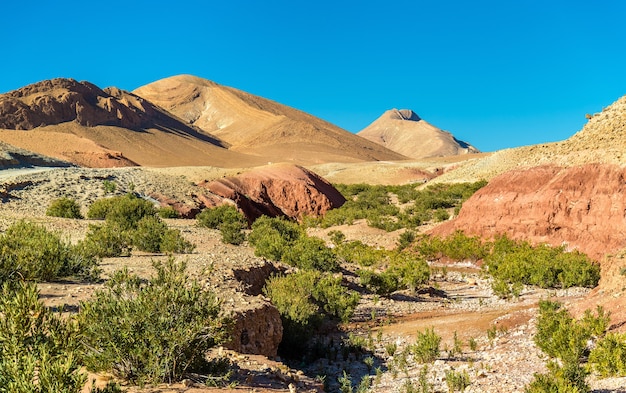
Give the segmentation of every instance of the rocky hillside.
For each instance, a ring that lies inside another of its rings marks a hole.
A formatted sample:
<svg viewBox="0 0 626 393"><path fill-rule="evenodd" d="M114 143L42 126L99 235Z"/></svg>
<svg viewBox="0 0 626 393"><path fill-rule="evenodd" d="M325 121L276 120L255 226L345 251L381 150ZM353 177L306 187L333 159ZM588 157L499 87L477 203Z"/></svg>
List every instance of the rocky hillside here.
<svg viewBox="0 0 626 393"><path fill-rule="evenodd" d="M626 108L626 96L620 98L601 112L588 116L588 122L581 130L565 141L503 150L496 152L489 156L478 160L467 161L437 179L438 182L473 181L483 179L490 179L512 169L530 168L541 165L555 165L563 167L568 167L594 163L603 163L619 165L626 165Z"/></svg>
<svg viewBox="0 0 626 393"><path fill-rule="evenodd" d="M419 158L436 157L475 153L479 152L476 148L465 142L457 140L451 133L442 130L428 123L411 110L401 110L394 109L386 111L383 115L357 134L358 135L408 157L419 159Z"/></svg>
<svg viewBox="0 0 626 393"><path fill-rule="evenodd" d="M317 164L327 162L346 162L392 160L402 160L406 157L348 132L334 125L296 109L232 88L220 85L204 79L188 75L181 75L160 80L134 90L134 93L161 106L187 122L218 137L229 144L231 150L247 154L266 157L267 162L287 161L302 164Z"/></svg>
<svg viewBox="0 0 626 393"><path fill-rule="evenodd" d="M457 218L435 229L434 234L446 235L458 230L488 239L502 233L517 239L527 239L534 243L548 243L582 251L601 263L602 278L590 301L580 308L602 304L613 313L614 320L620 322L626 319L626 312L616 299L622 297L626 282L621 272L626 254L626 154L626 97L622 97L602 112L591 117L582 130L566 141L498 152L489 157L469 163L441 176L437 181L474 179L482 177L491 179L488 185L480 190L465 203Z"/></svg>
<svg viewBox="0 0 626 393"><path fill-rule="evenodd" d="M226 150L225 143L213 136L182 121L161 108L140 97L116 88L101 89L89 82L80 82L70 79L54 79L40 82L0 95L0 136L0 140L31 151L87 166L101 167L143 165L161 166L178 165L218 165L237 160L245 164L260 161Z"/></svg>

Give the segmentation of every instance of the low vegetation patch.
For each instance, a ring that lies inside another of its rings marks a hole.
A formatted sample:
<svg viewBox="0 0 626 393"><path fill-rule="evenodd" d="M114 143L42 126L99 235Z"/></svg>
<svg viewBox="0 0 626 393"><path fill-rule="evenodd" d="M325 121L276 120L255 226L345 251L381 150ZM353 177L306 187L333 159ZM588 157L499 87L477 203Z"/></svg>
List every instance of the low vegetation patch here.
<svg viewBox="0 0 626 393"><path fill-rule="evenodd" d="M121 196L96 200L89 208L88 217L94 219L102 219L106 222L101 225L90 225L89 230L81 246L86 252L101 257L129 256L133 247L141 251L156 253L190 253L194 250L195 246L184 239L179 230L168 228L167 224L160 219L152 203L139 198L132 194Z"/></svg>
<svg viewBox="0 0 626 393"><path fill-rule="evenodd" d="M156 273L147 283L125 270L116 272L103 290L97 291L89 301L83 303L77 318L85 351L83 359L89 370L110 372L119 377L141 384L149 382L168 382L180 379L186 372L200 372L209 366L204 356L208 349L226 340L228 336L228 321L220 316L220 305L212 293L203 290L197 282L188 278L185 272L186 264L169 259L166 263L153 262Z"/></svg>
<svg viewBox="0 0 626 393"><path fill-rule="evenodd" d="M0 292L0 393L37 393L58 392L79 393L88 377L80 371L81 366L78 360L80 340L75 324L62 318L43 305L39 298L39 293L35 284L20 282L3 283Z"/></svg>
<svg viewBox="0 0 626 393"><path fill-rule="evenodd" d="M75 276L86 279L93 280L97 279L99 274L99 262L96 257L85 252L81 246L73 246L68 242L63 241L58 233L52 232L41 225L23 221L19 221L8 228L4 234L0 235L0 282L20 280L35 281L51 281L64 277Z"/></svg>
<svg viewBox="0 0 626 393"><path fill-rule="evenodd" d="M452 184L440 184L430 186L423 190L418 190L416 185L390 186L359 184L346 185L342 184L335 184L336 188L343 194L347 201L342 207L329 211L323 218L307 220L308 225L320 226L326 228L337 225L350 224L359 219L367 219L368 225L388 231L393 231L403 228L412 229L432 220L440 221L448 219L451 211L458 212L462 203L480 188L486 185L486 180L474 183ZM396 197L402 206L398 206L392 202Z"/></svg>
<svg viewBox="0 0 626 393"><path fill-rule="evenodd" d="M198 226L203 227L220 230L222 238L222 242L229 244L237 245L242 244L245 240L245 235L243 231L248 225L245 216L235 206L229 205L222 205L217 207L204 210L196 216Z"/></svg>
<svg viewBox="0 0 626 393"><path fill-rule="evenodd" d="M588 309L582 320L576 320L558 303L550 301L541 301L539 305L539 316L537 320L537 331L534 341L551 359L548 365L548 374L536 374L534 379L526 389L526 393L555 392L589 392L590 390L585 380L589 373L582 363L589 352L587 345L589 341L605 334L609 321L609 317L600 306L597 310L597 315L593 315Z"/></svg>
<svg viewBox="0 0 626 393"><path fill-rule="evenodd" d="M51 202L46 212L47 217L48 216L76 219L82 219L83 217L81 213L79 204L75 200L68 198L59 198Z"/></svg>
<svg viewBox="0 0 626 393"><path fill-rule="evenodd" d="M325 273L314 270L303 270L286 276L275 276L269 279L263 291L280 312L284 330L283 339L280 345L280 350L284 355L292 357L301 356L306 349L311 336L325 320L347 322L351 316L359 300L359 294L342 286L342 279L329 273Z"/></svg>

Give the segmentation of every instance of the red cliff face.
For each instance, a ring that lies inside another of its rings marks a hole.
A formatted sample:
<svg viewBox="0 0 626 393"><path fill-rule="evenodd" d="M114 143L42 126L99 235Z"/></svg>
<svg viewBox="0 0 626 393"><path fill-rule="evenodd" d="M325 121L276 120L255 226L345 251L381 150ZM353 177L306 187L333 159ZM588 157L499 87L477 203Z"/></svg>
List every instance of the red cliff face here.
<svg viewBox="0 0 626 393"><path fill-rule="evenodd" d="M234 177L228 177L200 185L206 188L212 193L224 198L233 200L251 222L262 215L275 217L282 216L300 220L304 215L318 216L333 208L340 207L345 201L344 197L328 182L316 174L302 167L291 165L277 165L250 171Z"/></svg>
<svg viewBox="0 0 626 393"><path fill-rule="evenodd" d="M496 177L467 201L456 219L444 224L432 232L437 235L446 235L458 229L468 234L489 238L504 233L515 239L526 239L536 243L544 242L554 245L566 244L569 249L577 249L596 259L626 247L626 170L616 165L598 164L590 164L579 167L565 168L554 166L543 166L525 170L515 170Z"/></svg>

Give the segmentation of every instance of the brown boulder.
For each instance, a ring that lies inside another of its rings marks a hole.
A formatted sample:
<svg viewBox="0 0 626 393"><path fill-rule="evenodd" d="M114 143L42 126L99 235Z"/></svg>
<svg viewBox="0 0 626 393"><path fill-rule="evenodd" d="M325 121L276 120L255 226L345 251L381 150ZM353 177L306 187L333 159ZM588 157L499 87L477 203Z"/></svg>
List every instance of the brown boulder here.
<svg viewBox="0 0 626 393"><path fill-rule="evenodd" d="M456 230L462 230L468 234L490 238L501 233L515 239L526 239L535 243L545 242L554 245L566 244L568 249L577 249L596 259L626 247L626 169L616 165L600 164L589 164L580 167L564 168L556 166L543 166L525 170L513 170L497 177L466 201L457 218L434 229L433 234L446 236Z"/></svg>
<svg viewBox="0 0 626 393"><path fill-rule="evenodd" d="M293 219L301 219L304 215L318 216L333 208L340 207L345 202L345 198L328 182L316 174L302 167L293 165L275 165L257 169L232 177L227 177L207 183L199 184L216 195L233 200L251 222L262 215L273 217L281 216Z"/></svg>
<svg viewBox="0 0 626 393"><path fill-rule="evenodd" d="M236 309L232 312L234 322L232 332L232 340L225 346L240 353L264 355L268 357L272 357L276 356L279 345L282 339L283 329L280 314L277 308L268 301L262 300L258 297L256 301L252 301L248 305Z"/></svg>

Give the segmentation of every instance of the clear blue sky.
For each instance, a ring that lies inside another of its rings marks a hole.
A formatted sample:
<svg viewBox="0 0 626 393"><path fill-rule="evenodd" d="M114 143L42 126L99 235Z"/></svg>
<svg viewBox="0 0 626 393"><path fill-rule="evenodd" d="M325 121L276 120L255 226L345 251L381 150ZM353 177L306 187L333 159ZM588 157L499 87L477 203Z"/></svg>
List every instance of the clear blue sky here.
<svg viewBox="0 0 626 393"><path fill-rule="evenodd" d="M411 108L426 120L485 151L565 139L580 129L585 122L585 113L596 113L626 93L626 0L582 1L501 1L292 1L253 0L205 1L29 1L5 0L0 6L0 30L3 40L0 67L0 93L45 79L64 76L89 81L102 87L116 86L127 90L175 74L193 74L301 109L355 133L390 108Z"/></svg>

